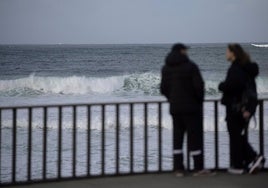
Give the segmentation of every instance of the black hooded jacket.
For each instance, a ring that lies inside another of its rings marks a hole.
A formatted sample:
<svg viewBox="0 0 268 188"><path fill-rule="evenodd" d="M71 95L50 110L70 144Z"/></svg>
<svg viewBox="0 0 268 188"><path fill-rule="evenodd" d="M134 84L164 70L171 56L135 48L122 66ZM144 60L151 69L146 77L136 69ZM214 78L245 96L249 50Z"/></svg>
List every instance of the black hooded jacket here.
<svg viewBox="0 0 268 188"><path fill-rule="evenodd" d="M166 58L165 64L162 69L162 78L160 88L162 94L167 98L170 103L170 114L186 114L199 112L200 109L204 100L204 83L198 67L197 65L190 61L188 57L177 52L170 52Z"/></svg>
<svg viewBox="0 0 268 188"><path fill-rule="evenodd" d="M234 61L228 70L227 75L227 76L224 82L220 83L219 88L219 90L223 92L223 96L221 102L229 108L235 103L239 102L241 100L243 91L245 90L247 82L250 80L254 84L254 88L256 92L256 84L255 79L256 77L259 73L259 69L257 64L255 63L247 63L243 65L240 65L236 60L235 63ZM253 113L250 106L246 107L249 109L246 109L252 113Z"/></svg>

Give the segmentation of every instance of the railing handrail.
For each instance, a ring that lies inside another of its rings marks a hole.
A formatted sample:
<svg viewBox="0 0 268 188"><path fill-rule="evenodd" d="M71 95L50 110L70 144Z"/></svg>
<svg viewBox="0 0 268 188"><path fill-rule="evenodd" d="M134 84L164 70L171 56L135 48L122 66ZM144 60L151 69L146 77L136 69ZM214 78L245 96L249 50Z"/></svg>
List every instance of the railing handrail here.
<svg viewBox="0 0 268 188"><path fill-rule="evenodd" d="M0 109L4 110L7 109L12 109L17 108L15 109L34 108L42 108L46 107L50 108L57 107L64 107L83 106L90 106L115 105L119 104L120 105L137 104L141 104L148 103L146 104L157 103L164 103L168 102L167 100L163 99L160 99L156 100L140 100L134 101L136 100L130 101L125 101L115 102L111 101L99 102L92 102L74 103L70 103L46 104L42 104L24 105L15 105L1 106L0 104ZM215 102L220 101L220 98L217 98L213 99L205 99L204 102ZM259 98L258 101L268 101L268 98Z"/></svg>
<svg viewBox="0 0 268 188"><path fill-rule="evenodd" d="M137 104L141 104L148 103L146 104L153 103L164 103L168 101L164 100L153 100L151 101L130 101L114 102L110 101L106 102L96 102L90 103L92 102L84 103L74 103L54 104L50 104L42 105L44 104L30 105L20 105L0 106L0 109L4 110L7 109L12 109L17 108L15 109L33 108L41 108L48 107L46 108L61 107L70 107L77 106L81 107L86 106L99 106L106 105L104 106L114 105L118 105L116 104L122 105Z"/></svg>

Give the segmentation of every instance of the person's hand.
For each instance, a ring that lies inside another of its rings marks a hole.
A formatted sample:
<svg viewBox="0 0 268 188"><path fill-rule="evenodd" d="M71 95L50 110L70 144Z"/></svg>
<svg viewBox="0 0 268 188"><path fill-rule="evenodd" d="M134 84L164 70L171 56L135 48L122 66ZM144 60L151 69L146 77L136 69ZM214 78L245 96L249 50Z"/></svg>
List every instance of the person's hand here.
<svg viewBox="0 0 268 188"><path fill-rule="evenodd" d="M247 120L249 120L250 116L251 116L250 112L246 111L244 111L243 114L243 118Z"/></svg>
<svg viewBox="0 0 268 188"><path fill-rule="evenodd" d="M218 90L223 91L224 89L224 82L220 82L220 84L218 86Z"/></svg>

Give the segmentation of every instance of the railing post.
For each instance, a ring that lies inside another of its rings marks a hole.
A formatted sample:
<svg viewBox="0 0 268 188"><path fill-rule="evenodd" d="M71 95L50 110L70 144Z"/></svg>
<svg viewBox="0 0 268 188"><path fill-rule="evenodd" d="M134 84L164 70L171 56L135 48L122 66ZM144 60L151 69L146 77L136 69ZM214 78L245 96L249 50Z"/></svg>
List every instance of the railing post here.
<svg viewBox="0 0 268 188"><path fill-rule="evenodd" d="M60 105L58 108L58 179L61 179L61 166L62 162L61 157L62 159L61 155L62 157L62 108Z"/></svg>
<svg viewBox="0 0 268 188"><path fill-rule="evenodd" d="M147 174L148 171L148 104L146 103L144 103L144 169Z"/></svg>
<svg viewBox="0 0 268 188"><path fill-rule="evenodd" d="M133 153L134 155L133 150L133 103L130 103L130 172L132 175L133 171Z"/></svg>
<svg viewBox="0 0 268 188"><path fill-rule="evenodd" d="M47 179L46 178L46 167L47 159L46 161L47 145L47 109L45 106L43 109L43 122L44 126L43 131L43 180Z"/></svg>
<svg viewBox="0 0 268 188"><path fill-rule="evenodd" d="M157 171L161 172L162 170L162 104L160 101L158 104L158 148L159 146L158 151L158 168L159 170Z"/></svg>
<svg viewBox="0 0 268 188"><path fill-rule="evenodd" d="M120 156L120 145L119 141L121 140L119 140L120 136L119 138L120 128L120 117L119 112L120 114L119 108L119 104L116 104L116 149L115 147L116 151L116 173L118 176L119 172L120 158L119 154Z"/></svg>
<svg viewBox="0 0 268 188"><path fill-rule="evenodd" d="M87 135L87 175L90 176L90 172L91 164L90 162L91 158L91 106L88 106L87 109L88 114L87 115L88 128Z"/></svg>
<svg viewBox="0 0 268 188"><path fill-rule="evenodd" d="M15 108L13 108L13 135L12 133L13 140L12 161L12 182L15 183L16 181L16 149L17 135L16 130L17 132L17 109Z"/></svg>
<svg viewBox="0 0 268 188"><path fill-rule="evenodd" d="M31 160L32 144L32 108L29 108L28 111L28 124L29 122L28 129L28 158L27 156L28 160L28 174L27 178L28 182L31 181Z"/></svg>
<svg viewBox="0 0 268 188"><path fill-rule="evenodd" d="M215 132L215 144L214 142L215 146L215 170L218 170L219 166L219 157L218 152L219 154L218 145L218 101L214 101L214 116Z"/></svg>
<svg viewBox="0 0 268 188"><path fill-rule="evenodd" d="M260 146L259 151L260 149L260 154L263 155L264 153L264 129L263 131L264 127L263 129L264 125L264 111L263 113L264 109L264 104L263 100L260 100L259 103L259 140Z"/></svg>
<svg viewBox="0 0 268 188"><path fill-rule="evenodd" d="M101 105L101 124L102 128L101 139L101 166L102 164L101 169L101 175L104 176L105 172L105 105Z"/></svg>
<svg viewBox="0 0 268 188"><path fill-rule="evenodd" d="M71 176L75 177L76 175L76 106L73 106L73 167L72 171L73 169L73 175Z"/></svg>

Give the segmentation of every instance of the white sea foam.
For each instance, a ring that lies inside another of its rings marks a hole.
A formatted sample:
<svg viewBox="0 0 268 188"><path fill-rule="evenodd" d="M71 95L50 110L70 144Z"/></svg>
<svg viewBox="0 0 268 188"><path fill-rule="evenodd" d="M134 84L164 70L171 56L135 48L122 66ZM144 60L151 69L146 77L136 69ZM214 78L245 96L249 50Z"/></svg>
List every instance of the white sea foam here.
<svg viewBox="0 0 268 188"><path fill-rule="evenodd" d="M253 46L263 48L268 48L268 44L250 44Z"/></svg>
<svg viewBox="0 0 268 188"><path fill-rule="evenodd" d="M159 75L151 73L145 73L141 74L135 74L119 76L103 77L87 77L83 76L59 77L40 77L33 74L28 77L23 78L14 80L0 80L0 94L7 96L21 96L49 94L54 94L67 95L71 94L75 95L92 94L108 94L121 92L128 93L139 93L150 95L159 94L159 87L160 79Z"/></svg>
<svg viewBox="0 0 268 188"><path fill-rule="evenodd" d="M41 77L33 75L29 75L31 76L14 80L0 80L0 92L5 94L9 96L24 95L50 94L85 94L98 93L96 94L105 93L110 93L120 88L123 84L124 77L119 77L113 76L115 77L99 78L90 78L82 76L82 77L77 76L65 77Z"/></svg>
<svg viewBox="0 0 268 188"><path fill-rule="evenodd" d="M133 94L138 93L142 95L160 95L159 89L160 81L160 75L155 73L147 72L149 73L132 74L128 75L105 77L89 77L81 76L59 77L44 77L36 76L33 74L27 77L13 80L0 80L0 95L5 96L26 96L49 95L53 94L56 95L94 95L105 94L109 95L122 93L125 94ZM219 95L218 87L219 81L213 80L205 80L206 84L206 94L209 96L215 96ZM259 94L268 94L268 79L264 78L258 78L257 82L258 90Z"/></svg>

